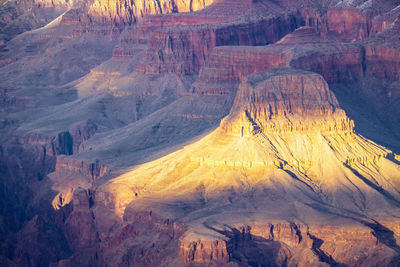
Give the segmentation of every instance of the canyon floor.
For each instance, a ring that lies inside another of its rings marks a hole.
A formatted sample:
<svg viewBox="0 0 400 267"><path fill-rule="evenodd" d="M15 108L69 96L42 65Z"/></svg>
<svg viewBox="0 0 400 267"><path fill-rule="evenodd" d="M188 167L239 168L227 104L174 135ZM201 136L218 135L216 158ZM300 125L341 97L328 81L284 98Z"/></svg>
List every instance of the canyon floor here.
<svg viewBox="0 0 400 267"><path fill-rule="evenodd" d="M0 266L373 266L400 266L400 0L315 0L206 0L92 1L74 0L10 0L0 2Z"/></svg>

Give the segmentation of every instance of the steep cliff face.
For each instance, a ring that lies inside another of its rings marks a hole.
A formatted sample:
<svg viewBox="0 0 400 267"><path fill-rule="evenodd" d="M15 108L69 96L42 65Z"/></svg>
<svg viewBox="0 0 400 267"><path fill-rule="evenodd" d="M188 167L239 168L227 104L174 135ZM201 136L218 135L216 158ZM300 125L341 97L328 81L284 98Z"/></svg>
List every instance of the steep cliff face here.
<svg viewBox="0 0 400 267"><path fill-rule="evenodd" d="M319 31L322 35L329 35L337 38L344 42L352 42L366 39L372 36L390 26L396 19L398 11L397 7L399 3L396 1L387 1L383 2L375 1L339 1L336 3L332 0L330 7L327 6L326 12L318 12L318 8L300 8L300 12L308 25L313 27Z"/></svg>
<svg viewBox="0 0 400 267"><path fill-rule="evenodd" d="M40 145L31 145L21 146L8 144L0 149L0 187L2 193L0 197L0 234L1 242L0 263L5 266L12 265L28 265L34 262L40 262L44 264L54 261L69 257L69 247L60 228L53 222L47 219L53 215L51 209L45 204L55 195L48 186L49 182L47 175L54 171L56 160L53 155L46 153L45 147Z"/></svg>
<svg viewBox="0 0 400 267"><path fill-rule="evenodd" d="M257 73L246 78L237 93L233 107L229 116L222 124L222 128L235 134L247 135L259 131L263 132L274 131L310 131L314 127L323 131L352 131L352 123L345 116L344 112L340 110L339 105L335 97L331 92L326 82L321 76L302 71L289 71L286 69L275 69L265 72ZM246 123L247 125L236 122L236 118ZM330 123L328 122L330 118L336 118ZM321 121L326 123L320 124ZM284 87L284 91L280 90Z"/></svg>
<svg viewBox="0 0 400 267"><path fill-rule="evenodd" d="M197 87L203 87L207 88L207 84L238 83L249 74L275 67L290 66L319 73L330 83L354 82L361 78L364 74L363 70L364 58L363 48L359 45L338 43L331 39L322 37L317 34L313 28L307 27L302 27L287 35L276 43L266 46L253 47L249 46L226 46L216 47L211 53L209 58L200 70L198 82L194 85L195 91Z"/></svg>
<svg viewBox="0 0 400 267"><path fill-rule="evenodd" d="M68 11L63 18L63 24L70 25L76 25L85 26L86 30L94 31L97 26L101 25L111 27L116 27L121 29L125 26L131 25L149 15L191 12L200 10L213 3L213 0L197 0L193 1L175 0L166 0L159 1L153 0L149 1L137 0L133 1L119 0L96 0L88 2L80 2L74 5L74 8Z"/></svg>
<svg viewBox="0 0 400 267"><path fill-rule="evenodd" d="M400 100L399 95L400 91L399 87L400 75L400 47L399 38L400 20L398 19L384 30L373 37L365 41L363 45L365 48L365 67L366 77L375 77L378 79L374 83L374 89L370 86L368 86L368 82L364 83L363 87L365 88L361 93L374 109L376 113L380 114L384 119L390 123L394 132L398 132L399 119L399 115L397 106ZM400 8L396 10L400 13ZM387 116L387 114L392 114L391 116Z"/></svg>
<svg viewBox="0 0 400 267"><path fill-rule="evenodd" d="M277 18L271 17L265 5L256 2L248 4L254 9L258 8L258 13L265 9L265 16L261 15L257 18L245 23L241 22L240 18L246 17L246 11L240 16L233 11L229 19L237 22L230 25L218 25L223 21L225 12L221 11L219 16L211 16L221 7L217 4L212 5L203 12L208 14L207 20L203 20L202 13L191 16L173 17L164 17L162 26L187 26L180 29L173 28L166 30L158 31L150 37L149 46L144 58L144 63L140 66L143 72L151 73L174 72L188 74L198 71L200 66L207 61L211 49L216 46L231 45L262 45L276 42L286 34L303 25L308 25L312 27L322 36L330 36L330 42L336 39L345 42L364 40L372 35L382 31L394 23L396 15L378 16L393 8L392 13L396 14L395 5L390 5L386 8L382 8L373 13L368 9L364 10L356 6L352 7L346 6L342 7L330 8L326 15L321 15L313 9L300 9L296 12L285 12L276 6L272 7L283 13ZM363 60L363 52L361 48L354 46L352 50L347 46L338 43L335 48L331 47L329 49L337 49L336 53L353 59L355 65L361 65ZM340 61L336 61L331 50L329 59L325 54L319 57L326 57L319 60L332 63L328 65L321 62L316 66L301 66L297 63L298 67L315 71L319 68L325 67L324 73L336 68L343 69ZM311 33L304 30L297 33L296 38L301 38L312 44L315 36L310 38ZM325 77L329 81L341 79L336 77ZM206 22L211 25L200 27L200 25ZM226 5L233 4L228 1L223 1ZM158 25L152 18L153 26ZM358 76L362 74L359 67L358 72ZM289 44L287 39L284 44ZM312 50L318 50L314 46ZM345 49L350 51L340 51Z"/></svg>
<svg viewBox="0 0 400 267"><path fill-rule="evenodd" d="M387 79L393 81L399 81L400 79L399 69L400 55L400 41L398 37L398 32L400 28L400 19L396 19L396 21L388 28L384 31L378 34L369 40L365 42L366 70L369 75L373 75L381 79ZM399 13L400 16L400 10Z"/></svg>
<svg viewBox="0 0 400 267"><path fill-rule="evenodd" d="M235 228L216 229L223 237L218 240L201 240L190 242L182 240L180 245L182 256L188 264L200 263L205 265L210 264L217 264L223 266L236 266L235 262L250 265L262 264L269 261L270 266L298 265L327 266L344 264L352 266L376 264L387 266L394 264L396 259L390 258L395 255L394 250L386 247L371 232L367 227L346 226L342 227L330 226L309 226L298 223L270 223L270 224L250 226L246 225ZM368 256L371 251L380 251L373 257ZM359 246L350 245L355 243L363 245ZM335 235L335 240L330 239Z"/></svg>
<svg viewBox="0 0 400 267"><path fill-rule="evenodd" d="M140 68L143 73L158 73L171 72L183 74L190 74L198 72L200 68L207 60L211 51L215 46L232 45L261 45L275 42L285 35L298 27L302 22L293 15L286 15L282 17L262 18L246 22L239 21L229 24L217 24L198 26L189 26L158 31L150 37L148 47L144 56L143 62Z"/></svg>
<svg viewBox="0 0 400 267"><path fill-rule="evenodd" d="M309 28L300 28L295 32L281 39L275 46L271 46L271 49L287 51L291 57L289 65L296 68L312 71L321 74L328 83L347 83L356 81L364 75L363 69L364 57L363 50L361 46L353 44L344 44L331 39L318 37L313 29ZM302 48L298 49L297 46L301 44Z"/></svg>
<svg viewBox="0 0 400 267"><path fill-rule="evenodd" d="M355 8L333 8L328 11L326 18L327 22L327 29L328 33L333 33L339 35L342 39L347 41L356 40L361 40L367 38L369 34L367 19L367 14L363 14L359 9Z"/></svg>
<svg viewBox="0 0 400 267"><path fill-rule="evenodd" d="M70 155L75 154L80 152L81 145L96 133L97 127L93 122L89 121L84 121L73 124L67 131L64 131L56 134L56 136L50 136L36 132L32 132L26 133L21 132L12 136L12 142L13 142L19 145L42 145L49 155L55 156L58 155Z"/></svg>
<svg viewBox="0 0 400 267"><path fill-rule="evenodd" d="M12 0L6 2L0 6L0 25L2 26L0 30L0 45L21 33L29 30L41 27L50 22L58 16L62 15L62 24L67 25L74 25L84 27L79 29L75 29L77 35L87 31L96 32L100 35L109 35L113 30L103 28L100 26L117 27L120 31L124 26L133 24L147 15L175 13L190 12L196 11L204 8L212 3L212 0L204 0L187 1L181 0L149 1L137 0L133 1L119 0L106 1L100 0L87 1L75 0L28 0L16 1Z"/></svg>
<svg viewBox="0 0 400 267"><path fill-rule="evenodd" d="M88 10L88 15L96 21L103 23L111 22L116 24L129 25L133 23L147 15L156 14L191 12L202 9L211 4L214 0L205 0L207 1L199 0L190 1L178 0L167 0L159 1L153 0L149 1L139 0L132 1L120 0L113 1L105 0L94 0Z"/></svg>

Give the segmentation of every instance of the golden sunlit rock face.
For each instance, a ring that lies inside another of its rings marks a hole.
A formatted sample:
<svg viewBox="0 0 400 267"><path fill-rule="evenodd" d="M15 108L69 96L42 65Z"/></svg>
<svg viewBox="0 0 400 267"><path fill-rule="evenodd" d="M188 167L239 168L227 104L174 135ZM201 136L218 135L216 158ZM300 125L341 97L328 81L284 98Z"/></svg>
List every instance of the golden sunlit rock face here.
<svg viewBox="0 0 400 267"><path fill-rule="evenodd" d="M400 14L399 1L349 0L316 1L260 0L90 0L8 0L0 3L0 266L169 266L186 267L199 266L400 266L400 251Z"/></svg>
<svg viewBox="0 0 400 267"><path fill-rule="evenodd" d="M340 107L333 93L329 90L329 86L320 75L303 71L282 68L267 72L260 72L247 77L245 79L238 91L230 115L224 121L222 127L227 131L237 135L249 135L250 133L263 132L294 132L301 131L305 132L309 131L342 132L352 132L353 128L352 122L346 117L343 111Z"/></svg>
<svg viewBox="0 0 400 267"><path fill-rule="evenodd" d="M185 0L136 0L132 1L124 0L94 0L89 9L88 14L95 19L99 19L104 22L111 21L120 24L130 24L142 18L147 15L156 14L191 12L202 9L211 4L214 0L193 0L189 1Z"/></svg>

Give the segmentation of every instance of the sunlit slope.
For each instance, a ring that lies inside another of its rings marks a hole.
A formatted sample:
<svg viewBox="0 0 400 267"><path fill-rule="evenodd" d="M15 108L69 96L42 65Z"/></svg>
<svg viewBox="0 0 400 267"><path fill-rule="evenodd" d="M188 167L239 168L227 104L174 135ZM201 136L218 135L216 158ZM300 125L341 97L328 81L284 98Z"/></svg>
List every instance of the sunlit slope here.
<svg viewBox="0 0 400 267"><path fill-rule="evenodd" d="M182 149L167 156L140 166L112 180L97 192L97 197L120 214L130 215L130 210L150 209L157 214L177 218L186 218L188 222L195 224L210 221L221 223L242 223L281 220L298 220L309 224L324 223L334 223L342 218L389 218L400 211L400 166L390 151L354 133L352 121L348 119L322 77L313 73L286 68L270 70L248 76L241 84L231 113L225 118L218 129L204 138ZM330 214L340 214L333 220Z"/></svg>

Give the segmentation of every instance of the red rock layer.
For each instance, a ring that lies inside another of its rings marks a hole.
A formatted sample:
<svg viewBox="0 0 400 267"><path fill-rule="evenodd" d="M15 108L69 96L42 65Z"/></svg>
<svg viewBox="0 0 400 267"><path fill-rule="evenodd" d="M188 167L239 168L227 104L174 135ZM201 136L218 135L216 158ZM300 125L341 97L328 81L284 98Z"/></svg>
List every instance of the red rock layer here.
<svg viewBox="0 0 400 267"><path fill-rule="evenodd" d="M344 265L359 266L364 264L371 265L377 264L383 266L389 266L394 263L395 253L378 240L384 228L378 224L374 233L367 227L360 226L328 226L318 225L310 226L293 223L270 223L264 225L244 226L219 231L227 238L223 240L195 241L184 241L180 243L180 256L189 264L218 264L224 266L232 266L227 263L239 262L254 265L268 262L273 266L294 265L299 266L313 266L326 264L333 265ZM370 254L373 250L378 253Z"/></svg>
<svg viewBox="0 0 400 267"><path fill-rule="evenodd" d="M359 40L365 39L369 35L368 28L367 19L367 15L360 12L360 10L356 8L333 8L328 11L326 18L327 22L327 29L328 33L334 33L340 36L344 40L349 41L354 39Z"/></svg>
<svg viewBox="0 0 400 267"><path fill-rule="evenodd" d="M205 83L240 82L243 78L252 73L268 69L270 68L287 66L289 62L290 57L282 51L275 51L263 46L258 47L250 46L221 46L213 49L209 57L209 58L199 72L199 82Z"/></svg>
<svg viewBox="0 0 400 267"><path fill-rule="evenodd" d="M365 43L366 71L368 75L373 75L381 79L388 79L394 81L400 81L400 41L399 37L400 27L400 19L397 19L389 28L367 41ZM399 10L400 13L400 7Z"/></svg>
<svg viewBox="0 0 400 267"><path fill-rule="evenodd" d="M181 28L169 29L156 31L150 38L147 51L140 69L143 73L156 73L171 72L183 74L191 74L199 71L201 66L208 58L211 51L215 46L230 45L260 45L275 42L283 36L298 27L298 23L295 17L288 16L284 18L279 17L258 21L246 23L233 23L229 25L222 24L218 25Z"/></svg>
<svg viewBox="0 0 400 267"><path fill-rule="evenodd" d="M221 240L209 240L211 241L203 240L197 240L199 241L186 242L188 243L182 242L180 243L179 256L188 264L192 263L203 264L210 264L211 262L228 263L232 257L228 251L227 245L225 241Z"/></svg>
<svg viewBox="0 0 400 267"><path fill-rule="evenodd" d="M360 3L357 6L357 2L349 3L339 3L338 5L327 8L326 14L322 15L318 8L299 8L302 15L305 21L306 25L311 26L318 30L323 35L329 35L334 36L345 42L350 42L359 40L363 40L382 31L395 21L399 11L397 8L398 3L395 1L370 1L367 3Z"/></svg>
<svg viewBox="0 0 400 267"><path fill-rule="evenodd" d="M197 91L203 87L207 88L207 84L214 84L230 82L237 83L249 74L275 67L290 66L319 73L330 83L349 82L355 81L359 78L363 76L363 63L364 59L363 50L361 46L349 44L342 44L329 39L319 37L312 28L304 27L286 36L276 44L261 47L239 46L235 47L233 46L215 47L199 73L199 81L194 87L193 91Z"/></svg>

